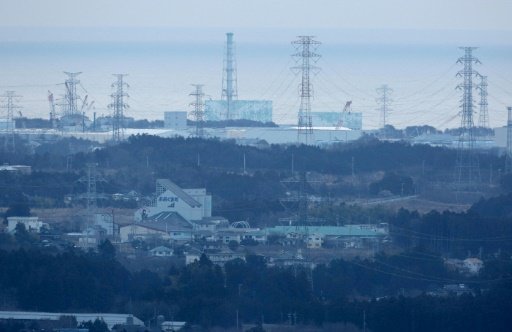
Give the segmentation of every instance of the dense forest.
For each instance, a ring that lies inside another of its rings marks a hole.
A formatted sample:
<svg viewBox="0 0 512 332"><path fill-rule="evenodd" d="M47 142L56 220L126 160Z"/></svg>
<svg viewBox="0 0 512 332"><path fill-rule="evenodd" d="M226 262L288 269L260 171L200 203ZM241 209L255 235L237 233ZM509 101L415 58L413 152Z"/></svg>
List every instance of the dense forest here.
<svg viewBox="0 0 512 332"><path fill-rule="evenodd" d="M512 309L512 262L503 255L489 262L480 278L465 278L445 272L440 257L417 248L397 256L379 256L374 260L357 260L353 261L335 260L326 265L319 265L312 272L299 267L289 268L267 267L262 257L248 255L245 260L235 260L227 263L224 269L213 264L203 255L199 261L181 268L172 268L166 273L158 274L145 270L130 272L117 262L112 245L107 242L100 246L98 253L83 253L71 249L57 255L29 248L8 251L0 250L0 296L4 307L31 310L66 312L80 311L131 312L145 321L153 320L156 314L200 325L206 328L214 326L233 327L237 310L242 323L288 323L293 316L292 323L318 325L336 322L352 323L361 328L364 311L368 328L373 331L508 331L512 322L509 314ZM474 293L461 296L452 295L440 297L425 294L415 297L402 297L401 292L463 280L474 288ZM2 239L2 244L6 241L22 241L22 239Z"/></svg>

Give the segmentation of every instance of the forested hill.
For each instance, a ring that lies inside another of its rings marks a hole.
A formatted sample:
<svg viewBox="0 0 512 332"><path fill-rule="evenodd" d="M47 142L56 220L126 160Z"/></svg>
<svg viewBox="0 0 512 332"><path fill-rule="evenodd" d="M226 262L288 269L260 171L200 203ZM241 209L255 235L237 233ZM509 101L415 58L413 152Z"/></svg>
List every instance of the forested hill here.
<svg viewBox="0 0 512 332"><path fill-rule="evenodd" d="M14 157L20 163L30 164L38 168L51 167L55 169L65 169L68 156L74 155L74 168L84 168L86 162L97 161L100 167L115 168L155 168L163 164L194 166L198 164L198 155L201 167L241 170L243 163L243 155L245 154L247 168L253 170L272 170L287 171L291 169L293 158L295 170L299 170L336 174L350 174L353 160L358 172L398 170L409 167L421 167L434 170L452 170L455 164L456 154L454 150L424 145L411 145L401 142L383 142L367 137L351 143L336 145L326 148L307 146L295 146L271 145L266 148L260 148L238 145L233 141L222 141L215 139L177 138L164 138L146 135L130 136L126 143L98 149L93 152L85 152L83 146L85 141L73 139L63 140L38 147L34 156L20 154ZM490 160L488 156L482 159L482 168L493 162L498 165L499 160ZM6 155L0 161L4 162L10 156Z"/></svg>

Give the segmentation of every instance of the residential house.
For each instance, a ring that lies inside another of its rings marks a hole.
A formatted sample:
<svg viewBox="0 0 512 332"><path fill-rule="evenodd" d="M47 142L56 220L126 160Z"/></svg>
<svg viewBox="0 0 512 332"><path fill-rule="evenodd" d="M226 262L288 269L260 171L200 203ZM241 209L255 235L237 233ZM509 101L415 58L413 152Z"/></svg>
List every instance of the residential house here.
<svg viewBox="0 0 512 332"><path fill-rule="evenodd" d="M163 246L159 246L149 250L149 252L150 256L161 257L169 257L173 255L173 249Z"/></svg>

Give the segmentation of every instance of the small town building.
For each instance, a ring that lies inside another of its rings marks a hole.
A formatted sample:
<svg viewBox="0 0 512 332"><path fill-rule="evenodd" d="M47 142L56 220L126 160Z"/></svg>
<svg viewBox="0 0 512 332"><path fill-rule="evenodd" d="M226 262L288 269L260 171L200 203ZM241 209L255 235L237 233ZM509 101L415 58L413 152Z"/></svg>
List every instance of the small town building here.
<svg viewBox="0 0 512 332"><path fill-rule="evenodd" d="M70 316L75 317L78 324L84 322L95 321L96 319L103 320L111 330L115 325L135 325L143 327L144 323L139 319L133 315L127 314L101 313L62 313L40 312L14 311L0 311L0 320L29 321L33 320L34 321L50 320L55 321L59 320L63 317L68 317Z"/></svg>
<svg viewBox="0 0 512 332"><path fill-rule="evenodd" d="M309 234L306 239L306 242L307 248L313 249L317 248L321 248L323 243L324 236L320 234Z"/></svg>
<svg viewBox="0 0 512 332"><path fill-rule="evenodd" d="M17 224L23 224L28 232L39 233L43 227L48 225L39 220L38 216L12 216L7 218L8 223L7 227L7 231L11 233L15 232Z"/></svg>
<svg viewBox="0 0 512 332"><path fill-rule="evenodd" d="M245 261L245 255L242 253L235 252L231 250L227 249L224 249L224 250L216 252L210 252L206 253L206 255L211 262L218 265L222 266L229 261L237 259L240 259Z"/></svg>
<svg viewBox="0 0 512 332"><path fill-rule="evenodd" d="M468 258L463 261L463 266L467 273L471 275L478 275L480 271L484 266L484 265L483 261L477 258Z"/></svg>
<svg viewBox="0 0 512 332"><path fill-rule="evenodd" d="M130 242L137 239L144 240L157 237L166 240L170 239L169 233L170 229L169 229L168 225L160 223L153 223L149 224L143 223L133 223L133 224L120 227L120 238L121 242Z"/></svg>
<svg viewBox="0 0 512 332"><path fill-rule="evenodd" d="M211 216L212 203L211 202L211 196L207 193L205 188L187 189L183 189L168 179L158 179L156 182L156 196L153 202L149 205L137 210L134 217L137 222L144 222L158 214L164 212L174 212L178 214L184 219L188 221L198 221Z"/></svg>
<svg viewBox="0 0 512 332"><path fill-rule="evenodd" d="M163 246L159 246L149 250L149 252L150 256L159 257L169 257L173 255L173 249Z"/></svg>

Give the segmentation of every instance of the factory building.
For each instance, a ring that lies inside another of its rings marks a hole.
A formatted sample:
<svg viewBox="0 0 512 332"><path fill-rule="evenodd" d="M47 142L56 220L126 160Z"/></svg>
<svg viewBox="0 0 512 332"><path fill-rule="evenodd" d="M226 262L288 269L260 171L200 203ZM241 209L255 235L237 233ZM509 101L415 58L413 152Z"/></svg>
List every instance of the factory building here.
<svg viewBox="0 0 512 332"><path fill-rule="evenodd" d="M311 112L312 119L312 123L316 126L325 127L336 127L338 126L347 128L353 130L362 130L362 113L358 112Z"/></svg>
<svg viewBox="0 0 512 332"><path fill-rule="evenodd" d="M230 114L229 119L234 120L239 120L239 119L263 122L272 122L272 101L268 100L235 100L230 102ZM224 100L209 100L205 102L205 111L206 119L210 121L217 121L226 120L228 117L228 101Z"/></svg>
<svg viewBox="0 0 512 332"><path fill-rule="evenodd" d="M164 112L164 128L167 128L175 130L183 130L187 128L187 112L183 111L174 111L172 112Z"/></svg>
<svg viewBox="0 0 512 332"><path fill-rule="evenodd" d="M282 126L278 127L261 127L227 128L212 133L212 135L224 139L234 139L240 144L250 144L253 142L263 140L270 144L295 144L297 141L297 127L293 126ZM341 143L356 140L361 137L362 132L358 130L351 130L347 128L337 128L332 126L324 127L315 127L313 129L313 144L319 146L328 145L334 143Z"/></svg>
<svg viewBox="0 0 512 332"><path fill-rule="evenodd" d="M1 118L0 121L0 130L9 130L16 129L16 125L14 120L3 118Z"/></svg>
<svg viewBox="0 0 512 332"><path fill-rule="evenodd" d="M144 221L155 217L163 213L173 212L183 219L188 222L205 218L211 217L212 203L212 197L207 193L205 188L187 189L182 189L171 181L167 179L158 179L156 182L156 196L151 205L139 209L135 214L135 221Z"/></svg>

